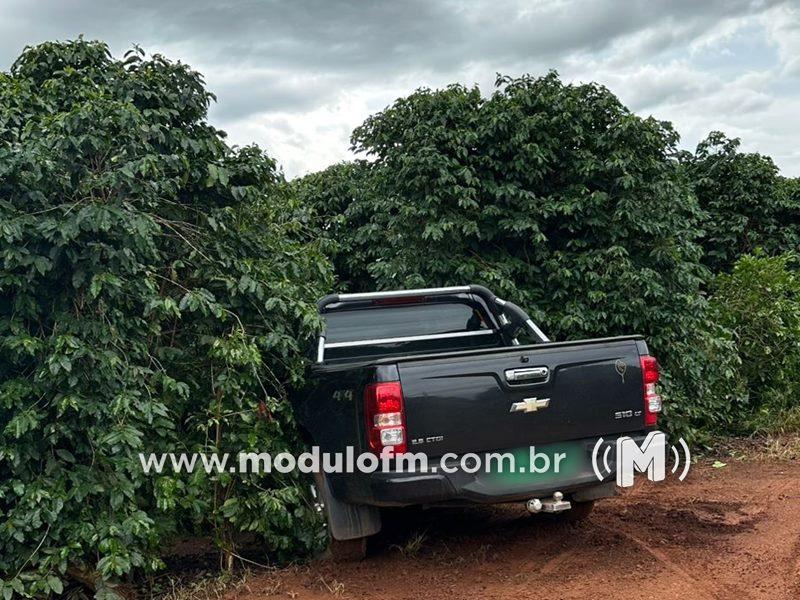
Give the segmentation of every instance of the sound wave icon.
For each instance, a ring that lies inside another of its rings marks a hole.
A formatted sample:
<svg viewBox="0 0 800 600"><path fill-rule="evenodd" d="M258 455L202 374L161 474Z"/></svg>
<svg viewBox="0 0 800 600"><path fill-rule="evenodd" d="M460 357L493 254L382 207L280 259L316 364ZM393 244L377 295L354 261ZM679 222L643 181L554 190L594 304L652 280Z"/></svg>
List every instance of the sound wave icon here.
<svg viewBox="0 0 800 600"><path fill-rule="evenodd" d="M611 447L611 445L606 445L602 460L603 460L602 465L604 469L603 473L599 470L598 459L599 450L605 440L601 437L599 438L592 451L592 465L594 473L599 480L603 480L612 474L612 470L609 465L608 459Z"/></svg>
<svg viewBox="0 0 800 600"><path fill-rule="evenodd" d="M684 465L683 470L678 478L682 482L687 475L691 464L691 454L687 444L683 438L679 438L679 443L684 451ZM676 445L672 445L671 447L674 458L674 464L671 473L675 474L679 466L680 458Z"/></svg>

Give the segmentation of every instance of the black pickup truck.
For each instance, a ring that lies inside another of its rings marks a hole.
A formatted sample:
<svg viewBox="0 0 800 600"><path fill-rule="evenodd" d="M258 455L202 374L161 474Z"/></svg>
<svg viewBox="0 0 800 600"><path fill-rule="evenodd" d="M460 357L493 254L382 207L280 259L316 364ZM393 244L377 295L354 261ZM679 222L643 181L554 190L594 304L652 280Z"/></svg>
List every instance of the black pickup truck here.
<svg viewBox="0 0 800 600"><path fill-rule="evenodd" d="M308 387L295 401L296 416L308 443L327 453L392 453L398 458L414 452L428 460L427 469L390 467L373 472L321 473L315 476L316 491L334 543L346 540L363 551L366 538L381 529L381 507L457 505L467 503L525 502L530 512L565 512L565 517L583 518L595 500L615 494L614 456L599 475L590 458L600 437L612 449L617 437L625 435L640 441L654 428L661 403L655 389L657 365L641 335L562 342L551 342L520 307L498 298L482 285L456 287L329 295L318 302L326 326L315 348L315 361ZM520 460L512 472L486 468L489 453L508 453ZM531 447L548 457L533 468ZM472 461L485 460L480 470L462 461L470 453ZM558 470L553 464L562 453Z"/></svg>

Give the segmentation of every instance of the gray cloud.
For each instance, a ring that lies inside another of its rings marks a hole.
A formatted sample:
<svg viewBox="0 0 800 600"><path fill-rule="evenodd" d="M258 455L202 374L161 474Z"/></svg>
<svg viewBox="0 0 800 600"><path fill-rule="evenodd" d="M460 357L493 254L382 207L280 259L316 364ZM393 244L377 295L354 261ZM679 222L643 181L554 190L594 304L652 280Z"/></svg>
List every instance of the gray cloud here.
<svg viewBox="0 0 800 600"><path fill-rule="evenodd" d="M148 50L186 61L202 72L219 99L210 116L236 143L260 142L284 162L290 175L317 168L347 157L347 132L368 114L421 85L439 86L453 81L488 84L497 71L514 74L558 68L567 79L598 80L608 85L636 110L660 113L658 117L680 121L694 98L697 110L713 110L715 96L740 131L754 129L741 116L771 110L775 94L786 93L786 79L797 76L798 25L789 3L776 0L663 0L634 2L558 0L537 3L507 0L463 2L455 0L360 1L354 0L147 1L141 2L70 0L54 3L43 0L0 0L0 65L7 66L26 44L79 35L106 40L117 54L136 42ZM736 70L736 46L730 35L745 25L776 51L773 77L758 90L744 79L726 95L741 100L739 111L715 94L732 80L713 68L697 68L705 54L725 48L733 52L726 71ZM760 137L770 145L760 151L791 156L781 165L790 170L798 166L788 146L788 130L776 138L771 131ZM668 107L680 108L682 115L661 114ZM689 114L692 123L701 123L702 115ZM706 121L719 121L720 114L713 114ZM797 82L787 88L797 91Z"/></svg>
<svg viewBox="0 0 800 600"><path fill-rule="evenodd" d="M273 70L255 69L246 71L228 70L213 77L212 86L218 102L213 109L214 117L225 121L244 119L254 114L273 111L301 113L336 95L343 84L341 77L331 76L304 76Z"/></svg>

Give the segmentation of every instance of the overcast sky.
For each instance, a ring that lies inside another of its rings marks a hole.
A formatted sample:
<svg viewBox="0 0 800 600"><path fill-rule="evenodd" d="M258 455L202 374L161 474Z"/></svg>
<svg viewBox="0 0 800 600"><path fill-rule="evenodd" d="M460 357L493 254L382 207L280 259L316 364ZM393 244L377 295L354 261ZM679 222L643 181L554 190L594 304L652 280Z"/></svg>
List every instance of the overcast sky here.
<svg viewBox="0 0 800 600"><path fill-rule="evenodd" d="M228 132L233 144L258 143L277 158L290 178L350 157L348 135L367 116L420 86L438 87L451 83L479 84L487 95L496 74L543 73L554 67L569 81L597 81L606 85L638 114L673 121L681 135L683 147L691 148L711 130L718 129L742 139L744 148L773 156L785 175L800 177L800 0L692 0L594 1L558 0L386 1L286 0L282 1L130 0L0 0L0 69L6 70L27 43L84 36L105 40L118 57L133 43L188 63L201 72L219 101L211 111L211 122Z"/></svg>

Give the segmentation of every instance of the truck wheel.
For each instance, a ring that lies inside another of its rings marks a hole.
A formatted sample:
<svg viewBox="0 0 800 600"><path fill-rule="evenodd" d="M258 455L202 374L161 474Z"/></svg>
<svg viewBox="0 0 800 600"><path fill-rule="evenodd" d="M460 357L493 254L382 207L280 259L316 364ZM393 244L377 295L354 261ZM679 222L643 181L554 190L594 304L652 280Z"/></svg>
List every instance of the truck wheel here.
<svg viewBox="0 0 800 600"><path fill-rule="evenodd" d="M328 547L323 554L323 558L335 562L353 562L362 560L366 557L367 551L367 537L363 537L347 540L338 540L332 537L329 537Z"/></svg>
<svg viewBox="0 0 800 600"><path fill-rule="evenodd" d="M585 520L591 513L594 507L595 501L593 500L580 502L572 501L572 507L570 510L563 512L564 521L576 523Z"/></svg>

